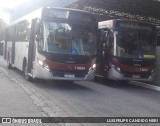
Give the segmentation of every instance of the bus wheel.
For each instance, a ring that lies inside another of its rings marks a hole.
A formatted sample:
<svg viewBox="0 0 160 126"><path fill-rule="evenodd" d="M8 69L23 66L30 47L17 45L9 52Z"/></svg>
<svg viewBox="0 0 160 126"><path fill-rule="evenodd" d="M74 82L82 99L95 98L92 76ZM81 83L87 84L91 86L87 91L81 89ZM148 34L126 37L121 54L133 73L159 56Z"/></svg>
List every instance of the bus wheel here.
<svg viewBox="0 0 160 126"><path fill-rule="evenodd" d="M33 80L31 76L29 76L27 71L28 67L26 61L23 63L23 70L25 78L27 81L32 81Z"/></svg>
<svg viewBox="0 0 160 126"><path fill-rule="evenodd" d="M12 66L10 62L10 56L8 56L7 61L7 66L9 70L10 68L11 70Z"/></svg>

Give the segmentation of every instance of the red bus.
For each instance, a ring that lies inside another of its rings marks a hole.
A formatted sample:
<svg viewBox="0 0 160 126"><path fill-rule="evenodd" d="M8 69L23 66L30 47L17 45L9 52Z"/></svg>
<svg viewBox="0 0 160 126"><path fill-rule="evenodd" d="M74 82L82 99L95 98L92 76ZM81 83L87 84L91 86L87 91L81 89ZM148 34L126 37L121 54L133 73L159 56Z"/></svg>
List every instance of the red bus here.
<svg viewBox="0 0 160 126"><path fill-rule="evenodd" d="M94 78L96 65L95 65L97 49L96 43L97 29L97 23L96 16L88 12L79 10L63 8L53 8L46 7L37 10L19 19L11 24L7 29L5 35L5 58L7 61L8 68L15 67L24 72L26 79L29 80L37 78L47 79L64 80L91 80Z"/></svg>
<svg viewBox="0 0 160 126"><path fill-rule="evenodd" d="M98 26L99 32L99 41L97 62L96 73L96 79L101 78L105 78L113 80L132 80L149 81L153 81L155 75L156 49L156 28L154 25L147 23L138 21L114 19L115 20L111 20L99 22Z"/></svg>

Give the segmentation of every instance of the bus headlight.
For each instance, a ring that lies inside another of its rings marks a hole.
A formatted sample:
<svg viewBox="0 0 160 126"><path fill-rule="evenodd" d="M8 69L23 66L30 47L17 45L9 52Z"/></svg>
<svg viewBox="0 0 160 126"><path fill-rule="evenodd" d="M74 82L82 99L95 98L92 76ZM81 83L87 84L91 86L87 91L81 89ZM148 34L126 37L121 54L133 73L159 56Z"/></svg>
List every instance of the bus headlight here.
<svg viewBox="0 0 160 126"><path fill-rule="evenodd" d="M87 73L89 73L96 69L96 64L93 64L92 67L89 68L89 72Z"/></svg>
<svg viewBox="0 0 160 126"><path fill-rule="evenodd" d="M121 72L121 69L117 66L113 64L111 64L111 68L112 68L118 72Z"/></svg>
<svg viewBox="0 0 160 126"><path fill-rule="evenodd" d="M96 64L93 64L92 68L94 68L92 69L96 68Z"/></svg>
<svg viewBox="0 0 160 126"><path fill-rule="evenodd" d="M45 62L39 59L38 60L38 64L44 68L45 70L50 71L49 66L45 63L43 63Z"/></svg>
<svg viewBox="0 0 160 126"><path fill-rule="evenodd" d="M41 66L43 66L43 61L39 60L38 59L38 64Z"/></svg>
<svg viewBox="0 0 160 126"><path fill-rule="evenodd" d="M121 69L118 67L116 67L116 70L119 72L121 72Z"/></svg>
<svg viewBox="0 0 160 126"><path fill-rule="evenodd" d="M155 72L155 68L151 70L151 74Z"/></svg>

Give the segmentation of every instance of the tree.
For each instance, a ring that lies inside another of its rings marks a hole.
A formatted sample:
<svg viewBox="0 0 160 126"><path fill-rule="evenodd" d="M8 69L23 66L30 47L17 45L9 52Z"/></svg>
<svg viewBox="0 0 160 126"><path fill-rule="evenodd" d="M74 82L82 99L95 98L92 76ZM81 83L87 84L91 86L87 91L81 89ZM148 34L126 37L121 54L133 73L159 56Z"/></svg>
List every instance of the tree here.
<svg viewBox="0 0 160 126"><path fill-rule="evenodd" d="M0 41L4 40L4 36L5 30L7 26L7 24L1 17L0 19Z"/></svg>

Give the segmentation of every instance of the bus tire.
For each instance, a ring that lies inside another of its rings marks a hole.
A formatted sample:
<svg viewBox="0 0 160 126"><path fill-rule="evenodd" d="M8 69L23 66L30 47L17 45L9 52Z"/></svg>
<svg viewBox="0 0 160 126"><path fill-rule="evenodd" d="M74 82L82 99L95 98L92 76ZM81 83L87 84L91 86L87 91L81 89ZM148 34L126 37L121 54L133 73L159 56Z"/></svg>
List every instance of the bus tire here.
<svg viewBox="0 0 160 126"><path fill-rule="evenodd" d="M7 63L7 67L8 69L12 69L12 66L10 62L10 57L8 53Z"/></svg>
<svg viewBox="0 0 160 126"><path fill-rule="evenodd" d="M28 75L27 68L28 70L27 62L28 61L24 60L23 65L23 72L26 80L30 82L33 80L31 76Z"/></svg>

